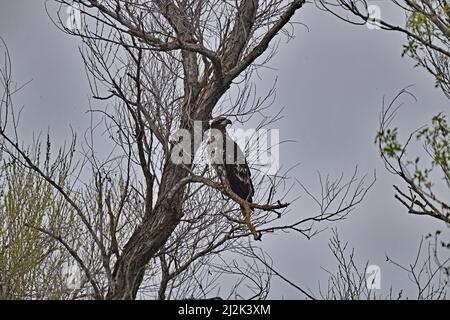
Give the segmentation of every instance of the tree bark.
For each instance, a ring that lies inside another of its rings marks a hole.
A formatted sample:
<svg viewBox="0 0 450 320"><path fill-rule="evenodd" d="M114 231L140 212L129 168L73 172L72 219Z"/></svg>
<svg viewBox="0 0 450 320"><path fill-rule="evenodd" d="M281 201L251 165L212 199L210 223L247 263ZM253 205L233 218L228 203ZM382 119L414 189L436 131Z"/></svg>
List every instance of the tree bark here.
<svg viewBox="0 0 450 320"><path fill-rule="evenodd" d="M135 299L138 289L142 282L146 266L149 261L165 243L178 224L182 214L181 209L183 190L179 190L173 197L168 198L163 195L173 185L186 175L187 171L183 168L168 161L163 172L163 179L161 189L162 194L159 197L156 205L151 215L145 216L141 225L139 225L124 248L122 255L116 264L113 276L115 282L112 289L108 294L108 299Z"/></svg>
<svg viewBox="0 0 450 320"><path fill-rule="evenodd" d="M224 40L223 52L218 52L219 61L212 61L219 65L215 70L215 76L200 82L197 60L197 53L184 49L182 51L182 60L184 72L184 96L182 108L180 128L191 130L192 159L199 145L194 145L194 136L193 119L205 123L209 120L213 109L221 97L230 87L233 80L253 61L265 51L268 43L275 35L289 20L297 9L302 6L305 0L294 0L280 19L263 39L261 44L243 58L244 52L252 33L259 2L258 0L241 0L235 19L233 29ZM107 298L112 299L135 299L139 288L143 280L146 266L153 256L154 258L178 225L183 214L182 210L184 186L172 194L171 189L189 174L190 164L180 165L175 164L170 161L170 155L166 155L166 163L163 170L157 201L155 206L149 214L144 214L143 222L138 226L124 248L122 254L116 263L113 274L114 283L110 287ZM195 45L191 33L189 21L184 21L180 9L170 1L155 1L177 34L177 38L187 47ZM207 129L203 126L201 134Z"/></svg>

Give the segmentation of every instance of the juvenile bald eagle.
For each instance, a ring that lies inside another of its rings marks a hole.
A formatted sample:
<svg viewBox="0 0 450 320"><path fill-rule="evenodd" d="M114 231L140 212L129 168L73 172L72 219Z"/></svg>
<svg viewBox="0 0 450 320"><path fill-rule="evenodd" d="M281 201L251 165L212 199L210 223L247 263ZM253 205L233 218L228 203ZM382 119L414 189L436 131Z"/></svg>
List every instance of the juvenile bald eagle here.
<svg viewBox="0 0 450 320"><path fill-rule="evenodd" d="M246 201L252 204L252 198L254 194L254 188L252 182L250 169L246 160L244 154L238 145L228 134L226 130L226 126L233 123L225 117L218 117L210 124L211 133L207 143L207 149L210 160L222 183L229 186L233 192ZM244 207L240 206L242 211L247 220L248 219Z"/></svg>

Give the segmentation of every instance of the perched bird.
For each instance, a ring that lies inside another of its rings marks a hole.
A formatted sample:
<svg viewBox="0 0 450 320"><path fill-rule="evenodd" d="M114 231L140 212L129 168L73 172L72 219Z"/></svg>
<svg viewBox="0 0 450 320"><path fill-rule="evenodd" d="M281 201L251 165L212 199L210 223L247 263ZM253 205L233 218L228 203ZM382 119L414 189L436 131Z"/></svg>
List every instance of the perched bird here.
<svg viewBox="0 0 450 320"><path fill-rule="evenodd" d="M210 136L207 142L207 152L211 163L224 186L228 186L234 193L244 200L251 204L253 200L254 189L251 177L251 172L244 154L238 145L228 134L226 130L227 125L233 124L230 120L224 117L218 117L211 122L210 127ZM249 206L245 207L240 205L247 224L255 239L260 239L250 221L250 214L253 208Z"/></svg>
<svg viewBox="0 0 450 320"><path fill-rule="evenodd" d="M233 123L230 120L224 117L219 117L212 121L210 126L211 130L211 134L207 142L208 146L210 159L213 166L222 182L227 183L233 192L237 194L241 198L251 203L254 193L254 189L251 178L251 173L246 160L244 154L238 145L228 134L226 130L226 126Z"/></svg>

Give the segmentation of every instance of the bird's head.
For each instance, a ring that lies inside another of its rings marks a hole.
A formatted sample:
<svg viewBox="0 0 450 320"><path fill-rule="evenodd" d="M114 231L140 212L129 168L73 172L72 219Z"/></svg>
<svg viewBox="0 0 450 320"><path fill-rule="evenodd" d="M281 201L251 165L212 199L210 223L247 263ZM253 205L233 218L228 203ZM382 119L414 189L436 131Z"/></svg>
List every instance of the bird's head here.
<svg viewBox="0 0 450 320"><path fill-rule="evenodd" d="M214 119L213 119L210 125L211 130L212 129L225 130L226 126L230 124L231 125L232 123L233 122L225 117L218 117Z"/></svg>

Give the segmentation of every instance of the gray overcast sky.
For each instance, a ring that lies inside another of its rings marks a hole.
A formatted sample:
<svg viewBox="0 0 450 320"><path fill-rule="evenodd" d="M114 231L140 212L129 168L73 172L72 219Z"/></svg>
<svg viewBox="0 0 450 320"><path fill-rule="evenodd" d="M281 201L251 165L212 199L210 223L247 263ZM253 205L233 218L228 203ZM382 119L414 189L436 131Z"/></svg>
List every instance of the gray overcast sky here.
<svg viewBox="0 0 450 320"><path fill-rule="evenodd" d="M296 37L287 44L282 40L277 55L270 63L271 68L260 71L261 79L257 83L261 96L272 85L274 78L278 77L275 106L285 107L284 117L277 125L280 129L281 140L296 139L296 144L282 145L280 159L283 166L287 167L296 163L301 163L291 174L306 185L318 189L317 171L335 176L343 172L348 176L357 164L361 173L377 172L377 182L365 200L347 220L337 224L341 237L355 247L357 259L363 264L366 260L381 267L383 293L392 285L396 293L400 289L412 290L406 275L385 262L385 254L403 263L411 263L422 235L444 227L431 219L407 215L404 208L395 201L392 185L398 181L384 170L374 142L383 95L390 98L407 85L414 84L413 91L419 101L408 100L396 121L404 134L428 122L434 113L448 110L448 101L434 85L432 77L422 70L413 67L413 61L400 57L403 39L401 35L346 24L308 4L297 13L296 20L307 25L310 31L300 25L296 26ZM5 40L11 52L15 79L20 82L34 79L15 100L24 106L21 132L26 139L30 139L33 132L45 132L49 129L53 138L59 143L70 138L70 126L80 133L90 124L86 113L89 90L79 54L77 41L56 29L47 16L43 1L29 0L0 0L0 34ZM309 241L294 234L289 235L265 236L261 246L270 252L279 271L293 281L316 292L319 279L324 287L328 276L320 267L333 270L336 264L326 244L332 232L328 230ZM301 294L275 278L270 298L304 298ZM317 210L304 194L293 206L291 214L306 216ZM381 16L399 20L402 13L392 10L385 1L376 1L382 7Z"/></svg>

